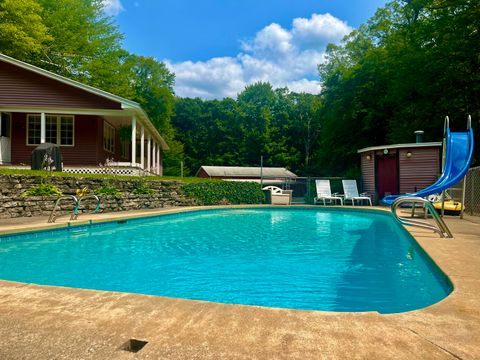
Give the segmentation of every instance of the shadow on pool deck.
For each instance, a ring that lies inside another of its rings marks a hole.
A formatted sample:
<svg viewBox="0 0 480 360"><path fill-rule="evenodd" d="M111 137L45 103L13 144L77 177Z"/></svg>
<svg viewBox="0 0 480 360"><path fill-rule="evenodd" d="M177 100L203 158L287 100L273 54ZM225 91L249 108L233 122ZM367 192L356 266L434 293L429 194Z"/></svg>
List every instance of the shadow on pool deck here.
<svg viewBox="0 0 480 360"><path fill-rule="evenodd" d="M444 300L425 309L399 314L382 315L377 313L342 313L280 309L214 303L143 295L46 286L0 281L0 359L130 359L134 358L167 359L346 359L354 358L371 359L403 358L408 359L476 359L480 357L480 219L471 217L464 220L449 217L447 221L456 239L442 239L428 231L410 229L420 244L451 279L455 287L454 292ZM18 223L1 221L0 231L44 225L45 220L23 219ZM125 351L126 344L138 344L129 340L137 340L147 342L138 352ZM92 217L96 220L124 217L130 214L104 214ZM132 212L138 216L155 212Z"/></svg>

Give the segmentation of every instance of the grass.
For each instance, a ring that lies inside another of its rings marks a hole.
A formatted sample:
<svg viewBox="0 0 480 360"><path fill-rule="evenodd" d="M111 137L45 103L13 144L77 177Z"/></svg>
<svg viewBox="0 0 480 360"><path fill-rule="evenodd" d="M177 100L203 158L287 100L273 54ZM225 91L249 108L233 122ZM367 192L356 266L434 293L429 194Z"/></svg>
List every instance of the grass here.
<svg viewBox="0 0 480 360"><path fill-rule="evenodd" d="M51 175L61 177L87 178L104 179L126 180L135 181L141 180L148 181L176 181L184 183L214 182L218 182L223 180L210 179L194 177L185 177L163 176L146 176L142 177L114 175L100 174L76 174L60 172L52 172ZM36 176L46 176L47 172L40 170L16 169L4 168L0 170L0 175L13 175Z"/></svg>

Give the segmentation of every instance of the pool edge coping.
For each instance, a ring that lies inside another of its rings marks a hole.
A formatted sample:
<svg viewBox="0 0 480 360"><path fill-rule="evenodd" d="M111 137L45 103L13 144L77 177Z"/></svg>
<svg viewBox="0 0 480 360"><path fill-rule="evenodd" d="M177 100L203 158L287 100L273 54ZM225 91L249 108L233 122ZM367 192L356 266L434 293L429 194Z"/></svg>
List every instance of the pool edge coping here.
<svg viewBox="0 0 480 360"><path fill-rule="evenodd" d="M307 204L303 204L290 206L265 204L239 204L237 205L191 206L156 209L148 213L129 214L109 213L102 213L102 215L113 215L116 217L112 218L77 221L73 223L70 221L61 224L51 223L43 226L33 227L23 231L17 230L12 230L5 232L0 231L0 238L10 236L25 235L31 233L53 230L73 229L85 226L100 224L106 224L138 219L144 219L180 213L193 212L209 210L222 209L261 208L267 209L270 208L287 209L291 208L332 209L336 211L347 210L360 210L373 213L378 213L391 214L390 207L352 206L337 206L339 205L326 206ZM440 300L427 306L415 309L394 313L381 313L375 310L354 312L352 311L341 311L309 310L286 308L280 308L256 305L220 303L206 300L200 300L145 294L125 292L79 288L74 288L89 291L96 291L138 295L157 296L161 298L179 299L189 301L195 301L231 305L235 305L259 307L270 309L284 309L294 311L307 311L333 313L348 313L352 314L375 313L382 315L389 315L410 313L427 309L443 302L454 294L457 287L454 281L450 276L436 261L408 228L404 226L395 219L395 221L401 230L414 241L428 261L438 268L440 275L445 277L447 281L452 287L452 291L446 296ZM72 287L20 282L0 279L0 285L2 280L3 281L29 285L68 288Z"/></svg>

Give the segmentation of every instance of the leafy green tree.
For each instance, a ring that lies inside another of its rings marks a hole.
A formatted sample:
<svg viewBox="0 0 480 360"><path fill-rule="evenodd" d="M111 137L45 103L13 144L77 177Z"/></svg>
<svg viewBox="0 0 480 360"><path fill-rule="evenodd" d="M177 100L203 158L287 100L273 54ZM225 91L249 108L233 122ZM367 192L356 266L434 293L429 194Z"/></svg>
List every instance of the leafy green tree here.
<svg viewBox="0 0 480 360"><path fill-rule="evenodd" d="M102 0L38 0L44 10L42 14L43 20L52 38L48 43L41 57L34 60L38 65L64 76L71 77L90 84L91 80L100 68L98 67L100 60L108 59L112 53L118 52L121 48L122 35L111 18L104 16ZM105 66L108 62L104 61L101 65Z"/></svg>
<svg viewBox="0 0 480 360"><path fill-rule="evenodd" d="M289 131L290 140L292 143L292 148L297 150L299 154L297 161L297 166L291 165L293 169L297 170L304 174L310 174L311 170L311 159L312 153L317 145L322 127L322 123L320 113L322 103L319 96L303 93L289 93L288 98L291 104L291 113L289 117L291 124Z"/></svg>
<svg viewBox="0 0 480 360"><path fill-rule="evenodd" d="M477 119L480 115L479 97L475 95L480 86L480 42L479 15L480 7L478 1L462 0L418 0L402 1L394 0L382 8L365 24L345 38L342 44L329 46L327 50L327 62L318 68L323 82L322 98L324 102L321 113L324 123L321 134L321 142L315 152L315 161L323 164L327 173L342 174L358 166L358 157L355 153L358 148L386 143L409 142L413 141L413 130L426 130L426 140L439 140L442 135L443 117L447 115L454 119L454 128L461 121L460 129L464 130L466 114L470 113Z"/></svg>
<svg viewBox="0 0 480 360"><path fill-rule="evenodd" d="M48 33L48 29L42 18L43 9L37 1L33 0L0 0L0 52L26 62L35 54L41 53L45 48L45 44L51 41L52 37Z"/></svg>

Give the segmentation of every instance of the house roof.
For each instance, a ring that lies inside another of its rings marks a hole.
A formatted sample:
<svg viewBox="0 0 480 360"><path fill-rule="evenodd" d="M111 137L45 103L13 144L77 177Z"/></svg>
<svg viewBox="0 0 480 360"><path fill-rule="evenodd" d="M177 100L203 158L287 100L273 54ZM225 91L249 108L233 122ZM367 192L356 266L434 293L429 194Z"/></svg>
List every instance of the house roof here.
<svg viewBox="0 0 480 360"><path fill-rule="evenodd" d="M65 84L82 90L107 99L113 101L120 103L122 110L133 112L137 117L141 124L145 126L151 134L153 138L159 142L163 150L168 150L169 148L167 144L153 124L146 113L137 102L118 96L102 90L56 74L46 70L0 53L0 61L4 62L35 73Z"/></svg>
<svg viewBox="0 0 480 360"><path fill-rule="evenodd" d="M253 177L260 178L261 174L264 177L297 177L297 175L283 167L244 167L222 166L201 166L196 175L198 176L199 172L203 169L209 176L214 177Z"/></svg>
<svg viewBox="0 0 480 360"><path fill-rule="evenodd" d="M357 153L362 153L372 151L388 149L410 148L432 147L440 147L442 146L442 142L427 142L423 143L409 143L399 144L385 145L369 147L363 148L357 151Z"/></svg>

